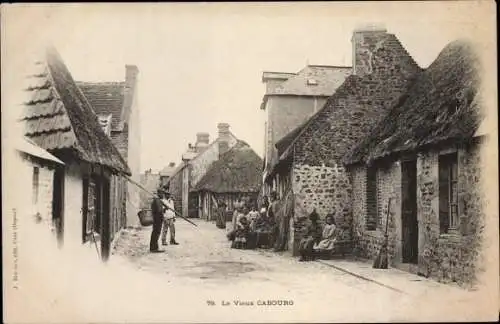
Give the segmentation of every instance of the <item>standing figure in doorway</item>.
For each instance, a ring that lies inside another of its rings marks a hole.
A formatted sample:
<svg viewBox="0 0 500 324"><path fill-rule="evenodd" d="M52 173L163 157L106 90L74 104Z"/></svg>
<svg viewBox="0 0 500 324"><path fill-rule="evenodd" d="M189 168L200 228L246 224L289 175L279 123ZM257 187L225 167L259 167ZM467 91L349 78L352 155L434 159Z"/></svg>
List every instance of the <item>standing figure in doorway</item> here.
<svg viewBox="0 0 500 324"><path fill-rule="evenodd" d="M169 192L165 192L165 198L161 200L167 207L164 213L164 218L162 236L162 245L167 245L167 233L170 228L170 245L178 245L175 239L175 223L176 217L175 219L174 202Z"/></svg>
<svg viewBox="0 0 500 324"><path fill-rule="evenodd" d="M275 243L278 237L279 231L279 224L277 221L276 215L277 211L278 203L278 197L276 191L272 191L270 195L271 199L270 204L267 211L267 215L268 221L272 229L270 237L270 242L269 240L270 247L274 246Z"/></svg>
<svg viewBox="0 0 500 324"><path fill-rule="evenodd" d="M154 253L163 252L165 250L159 250L158 244L158 240L160 236L162 228L162 224L164 216L164 212L165 208L162 203L162 200L164 196L164 192L161 188L156 191L158 196L154 198L151 204L151 209L153 220L152 231L150 241L150 252Z"/></svg>
<svg viewBox="0 0 500 324"><path fill-rule="evenodd" d="M226 205L224 201L220 200L218 204L216 226L221 229L225 229L226 227Z"/></svg>

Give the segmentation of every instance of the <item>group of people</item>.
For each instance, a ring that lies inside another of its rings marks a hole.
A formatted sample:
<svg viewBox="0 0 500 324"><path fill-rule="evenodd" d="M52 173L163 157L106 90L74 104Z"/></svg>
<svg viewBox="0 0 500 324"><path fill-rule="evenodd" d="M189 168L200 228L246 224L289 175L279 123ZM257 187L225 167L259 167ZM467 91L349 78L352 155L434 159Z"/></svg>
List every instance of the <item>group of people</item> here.
<svg viewBox="0 0 500 324"><path fill-rule="evenodd" d="M261 209L257 212L257 203L250 204L240 201L235 204L235 211L233 217L233 230L229 232L228 238L232 243L231 247L238 249L250 249L260 247L273 247L275 251L283 250L287 240L287 224L280 224L282 218L286 220L286 217L277 217L277 208L278 198L276 193L272 191L270 202L265 195L261 204ZM333 252L339 232L336 225L334 214L330 213L325 218L325 223L323 227L319 221L319 216L315 208L309 216L309 222L306 228L304 235L299 244L300 261L310 261L315 259L319 255ZM218 228L223 223L225 228L225 217L224 221L218 220Z"/></svg>
<svg viewBox="0 0 500 324"><path fill-rule="evenodd" d="M170 229L170 245L176 245L180 244L175 239L175 224L176 218L173 199L168 191L160 187L157 191L157 197L154 198L151 204L151 210L153 218L152 230L150 242L150 252L155 253L164 252L164 250L159 249L158 241L161 233L161 242L163 246L167 245L167 234Z"/></svg>
<svg viewBox="0 0 500 324"><path fill-rule="evenodd" d="M277 196L274 191L271 195L271 202L265 195L262 200L260 210L257 202L245 202L240 200L234 204L234 211L232 221L232 231L229 231L228 238L232 243L231 247L238 249L251 249L259 247L264 247L268 248L274 246L277 236L278 231L277 227L276 212ZM221 228L222 219L217 221L217 226ZM225 219L224 226L225 228Z"/></svg>

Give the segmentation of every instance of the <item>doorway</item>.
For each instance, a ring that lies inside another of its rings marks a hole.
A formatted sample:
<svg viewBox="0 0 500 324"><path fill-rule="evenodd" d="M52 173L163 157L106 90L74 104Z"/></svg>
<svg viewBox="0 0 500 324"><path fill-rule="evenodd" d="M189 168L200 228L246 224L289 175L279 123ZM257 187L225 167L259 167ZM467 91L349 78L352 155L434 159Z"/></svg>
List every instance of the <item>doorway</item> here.
<svg viewBox="0 0 500 324"><path fill-rule="evenodd" d="M111 221L110 198L110 181L105 177L100 177L100 193L99 195L100 219L101 249L103 261L107 261L110 255L111 239Z"/></svg>
<svg viewBox="0 0 500 324"><path fill-rule="evenodd" d="M403 161L402 166L402 263L418 264L418 232L417 209L417 168L415 159L410 161Z"/></svg>
<svg viewBox="0 0 500 324"><path fill-rule="evenodd" d="M64 167L56 167L53 178L53 185L52 208L52 221L56 230L56 235L59 247L63 246L64 230L64 182L65 178L64 173Z"/></svg>

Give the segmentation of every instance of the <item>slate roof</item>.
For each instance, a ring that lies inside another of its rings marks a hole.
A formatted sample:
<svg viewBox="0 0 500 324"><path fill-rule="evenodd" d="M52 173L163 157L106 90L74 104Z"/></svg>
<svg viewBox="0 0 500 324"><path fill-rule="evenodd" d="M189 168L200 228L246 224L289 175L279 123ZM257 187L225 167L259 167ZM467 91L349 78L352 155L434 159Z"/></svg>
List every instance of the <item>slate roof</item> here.
<svg viewBox="0 0 500 324"><path fill-rule="evenodd" d="M220 159L212 163L206 173L200 180L193 191L199 191L204 190L219 193L237 193L258 192L260 189L262 177L261 164L262 166L262 160L245 141L238 140L237 144L228 151L222 155Z"/></svg>
<svg viewBox="0 0 500 324"><path fill-rule="evenodd" d="M352 67L325 66L321 65L309 65L290 77L276 88L273 92L266 94L269 95L289 95L312 96L331 96L335 91L344 81L346 77L352 73ZM309 83L309 81L314 81L313 83Z"/></svg>
<svg viewBox="0 0 500 324"><path fill-rule="evenodd" d="M415 150L430 145L434 145L448 141L465 141L473 137L484 117L480 112L479 93L480 76L478 71L479 67L479 60L472 45L467 42L459 40L451 43L444 48L434 62L421 74L411 87L401 98L381 123L356 147L346 157L345 162L350 165L359 162L370 162L374 160L398 153Z"/></svg>
<svg viewBox="0 0 500 324"><path fill-rule="evenodd" d="M112 115L111 126L111 131L118 131L122 114L123 106L124 102L125 82L77 82L77 84L89 101L97 115Z"/></svg>
<svg viewBox="0 0 500 324"><path fill-rule="evenodd" d="M25 136L31 139L34 143L52 153L63 150L71 150L81 160L106 166L116 171L123 172L130 175L130 170L120 154L100 126L96 115L90 103L76 84L67 68L55 48L48 48L44 60L35 64L36 70L29 80L29 85L27 89L31 99L26 102L22 120L25 126Z"/></svg>

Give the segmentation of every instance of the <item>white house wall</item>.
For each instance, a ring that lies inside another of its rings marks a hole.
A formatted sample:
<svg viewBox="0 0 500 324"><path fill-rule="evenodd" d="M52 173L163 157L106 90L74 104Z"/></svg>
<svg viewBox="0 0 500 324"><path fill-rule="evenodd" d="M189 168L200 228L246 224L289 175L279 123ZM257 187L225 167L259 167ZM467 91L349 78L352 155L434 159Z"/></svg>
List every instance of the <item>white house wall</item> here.
<svg viewBox="0 0 500 324"><path fill-rule="evenodd" d="M77 164L67 164L66 169L64 189L65 202L64 203L64 242L65 246L70 245L76 245L77 246L82 244L82 218L83 196L83 180L80 168Z"/></svg>

